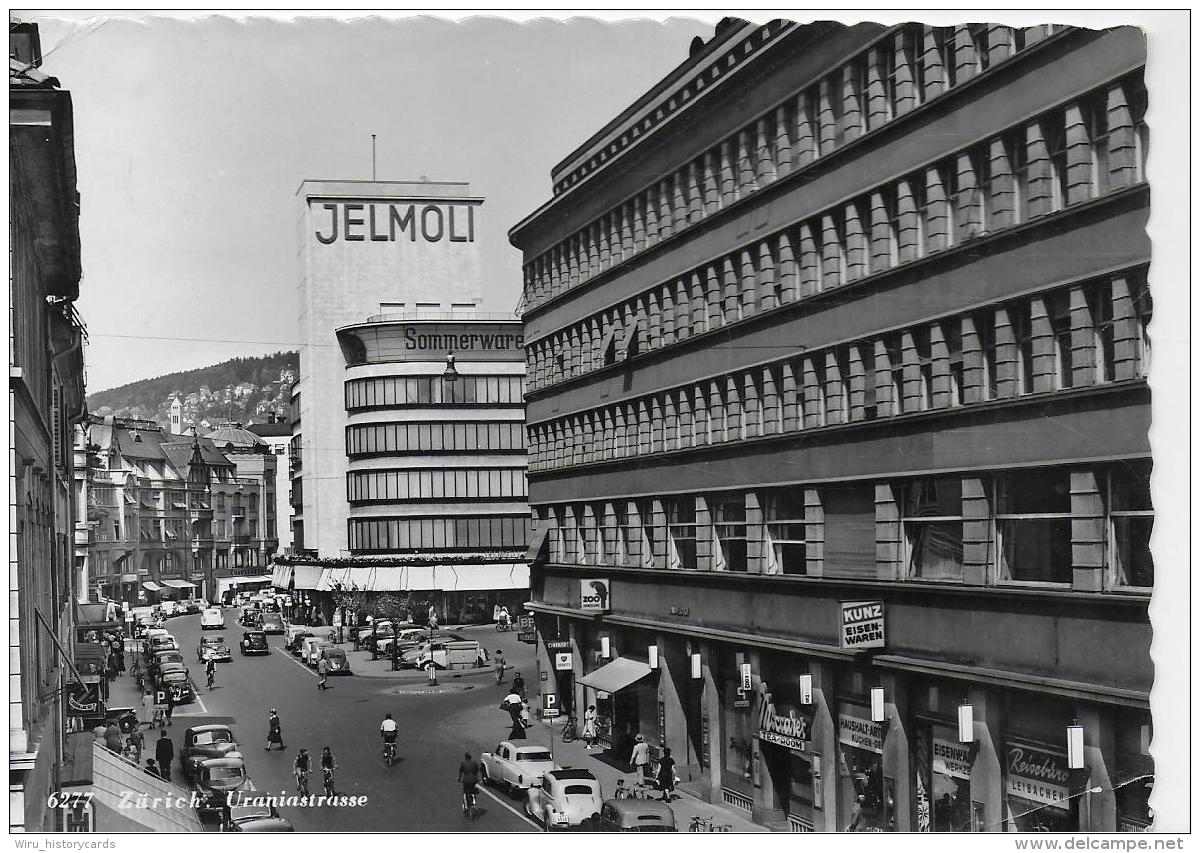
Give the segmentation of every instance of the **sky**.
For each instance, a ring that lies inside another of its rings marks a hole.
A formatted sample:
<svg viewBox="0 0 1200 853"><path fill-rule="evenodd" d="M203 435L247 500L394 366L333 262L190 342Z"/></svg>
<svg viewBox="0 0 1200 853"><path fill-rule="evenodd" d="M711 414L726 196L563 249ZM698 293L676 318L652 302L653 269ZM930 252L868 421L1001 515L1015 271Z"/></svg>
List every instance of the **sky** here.
<svg viewBox="0 0 1200 853"><path fill-rule="evenodd" d="M458 23L431 18L285 21L218 17L114 19L13 12L40 27L46 72L57 77L73 98L84 276L78 308L88 328L87 384L89 394L138 379L298 346L296 190L303 178L370 179L372 133L376 134L378 179L466 180L486 200L482 231L484 311L510 311L520 298L520 254L508 244L506 230L551 196L550 168L686 58L692 37L712 35L712 24L693 19L609 23L586 19L521 23L486 17Z"/></svg>

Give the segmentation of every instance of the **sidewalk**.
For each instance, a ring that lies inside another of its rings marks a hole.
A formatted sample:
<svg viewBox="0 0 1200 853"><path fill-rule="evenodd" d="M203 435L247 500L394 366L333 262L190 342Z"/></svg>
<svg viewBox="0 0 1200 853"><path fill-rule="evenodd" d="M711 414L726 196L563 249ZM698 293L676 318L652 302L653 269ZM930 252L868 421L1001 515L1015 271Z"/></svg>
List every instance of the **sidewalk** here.
<svg viewBox="0 0 1200 853"><path fill-rule="evenodd" d="M390 655L381 655L374 661L369 651L355 651L353 642L348 639L339 645L346 653L352 676L375 678L385 678L404 683L428 683L428 676L425 671L409 668L392 671ZM440 684L463 678L491 677L493 673L491 665L461 670L438 670L437 677ZM470 635L482 631L483 626L444 626L441 630ZM477 638L485 646L496 640L484 634Z"/></svg>
<svg viewBox="0 0 1200 853"><path fill-rule="evenodd" d="M607 798L615 791L617 779L624 779L627 784L638 780L634 772L624 773L599 758L599 749L589 752L581 739L568 744L562 743L561 736L563 720L559 719L552 724L538 719L529 730L529 740L533 743L546 744L553 743L552 749L555 760L559 766L584 768L592 772L600 782L602 790ZM767 828L753 823L747 816L722 804L710 804L678 788L670 805L674 813L677 828L681 832L687 832L694 816L711 817L715 823L730 825L733 832L769 832Z"/></svg>

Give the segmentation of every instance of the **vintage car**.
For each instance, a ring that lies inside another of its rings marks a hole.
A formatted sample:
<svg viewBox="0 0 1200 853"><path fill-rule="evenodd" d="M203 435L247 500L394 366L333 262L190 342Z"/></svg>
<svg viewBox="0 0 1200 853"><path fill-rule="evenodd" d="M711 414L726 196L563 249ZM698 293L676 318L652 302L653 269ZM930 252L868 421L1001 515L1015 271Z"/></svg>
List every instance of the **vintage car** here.
<svg viewBox="0 0 1200 853"><path fill-rule="evenodd" d="M311 668L316 668L320 649L333 644L327 638L323 637L313 636L304 639L302 647L301 656L301 661Z"/></svg>
<svg viewBox="0 0 1200 853"><path fill-rule="evenodd" d="M242 757L238 755L228 755L223 757L205 759L198 764L193 781L194 788L199 802L196 808L202 816L207 812L223 812L231 794L244 788L249 781Z"/></svg>
<svg viewBox="0 0 1200 853"><path fill-rule="evenodd" d="M164 664L185 664L184 658L182 653L176 650L164 650L155 653L153 657L149 659L147 666L149 675L152 681L156 681L161 671Z"/></svg>
<svg viewBox="0 0 1200 853"><path fill-rule="evenodd" d="M169 634L165 636L160 635L156 636L151 636L146 645L146 653L148 657L152 657L160 651L179 651L180 648L176 639Z"/></svg>
<svg viewBox="0 0 1200 853"><path fill-rule="evenodd" d="M285 626L281 614L278 612L267 611L262 614L261 621L261 627L264 632L268 634L285 634Z"/></svg>
<svg viewBox="0 0 1200 853"><path fill-rule="evenodd" d="M184 614L196 614L201 612L200 602L194 598L190 598L181 602Z"/></svg>
<svg viewBox="0 0 1200 853"><path fill-rule="evenodd" d="M260 630L248 630L243 633L242 639L240 645L240 651L242 655L264 655L269 654L269 649L266 634Z"/></svg>
<svg viewBox="0 0 1200 853"><path fill-rule="evenodd" d="M329 675L350 675L352 674L346 652L341 648L335 645L328 645L320 648L318 652L318 663L323 658L329 662Z"/></svg>
<svg viewBox="0 0 1200 853"><path fill-rule="evenodd" d="M247 607L243 609L238 619L239 624L246 628L254 628L261 629L262 625L262 618L263 614L260 610Z"/></svg>
<svg viewBox="0 0 1200 853"><path fill-rule="evenodd" d="M229 830L236 832L294 832L294 828L291 822L283 817L270 817L249 818L236 822L231 822Z"/></svg>
<svg viewBox="0 0 1200 853"><path fill-rule="evenodd" d="M673 811L667 803L654 799L628 798L630 799L611 799L604 802L600 810L599 822L596 828L600 831L639 832L678 832Z"/></svg>
<svg viewBox="0 0 1200 853"><path fill-rule="evenodd" d="M513 792L521 791L528 788L546 772L557 768L550 751L547 747L531 744L516 745L508 741L501 741L493 752L483 752L479 758L483 766L483 782Z"/></svg>
<svg viewBox="0 0 1200 853"><path fill-rule="evenodd" d="M548 830L565 828L579 825L601 810L603 799L599 782L591 772L585 769L568 768L547 771L539 781L532 783L527 792L525 807L526 814L543 825Z"/></svg>
<svg viewBox="0 0 1200 853"><path fill-rule="evenodd" d="M294 655L299 655L303 640L308 637L315 636L306 626L294 625L289 625L285 631L284 640L285 648Z"/></svg>
<svg viewBox="0 0 1200 853"><path fill-rule="evenodd" d="M486 666L489 659L488 651L475 640L462 640L460 641L443 641L435 642L431 651L427 648L425 652L419 655L411 665L418 669L426 670L432 667L438 669L469 669Z"/></svg>
<svg viewBox="0 0 1200 853"><path fill-rule="evenodd" d="M168 663L161 667L157 680L158 685L163 688L171 690L174 704L188 704L195 700L195 693L191 683L189 672L184 664L176 663Z"/></svg>
<svg viewBox="0 0 1200 853"><path fill-rule="evenodd" d="M225 623L224 614L221 608L211 607L204 610L201 615L200 625L202 630L225 629Z"/></svg>
<svg viewBox="0 0 1200 853"><path fill-rule="evenodd" d="M426 632L425 639L415 640L411 646L402 649L400 660L402 667L417 667L419 660L426 657L430 644L428 638L428 632ZM447 643L454 643L467 641L473 642L458 634L446 633L437 633L432 644L434 651L444 650Z"/></svg>
<svg viewBox="0 0 1200 853"><path fill-rule="evenodd" d="M400 628L394 637L390 630L374 640L376 651L381 655L390 655L392 642L398 642L402 651L407 651L423 640L428 639L430 630L421 628L409 627L407 628Z"/></svg>
<svg viewBox="0 0 1200 853"><path fill-rule="evenodd" d="M158 603L164 618L172 617L182 612L177 602L170 599L166 599Z"/></svg>
<svg viewBox="0 0 1200 853"><path fill-rule="evenodd" d="M210 659L216 661L231 661L232 657L230 645L223 636L206 635L201 637L197 651L198 660L202 663Z"/></svg>
<svg viewBox="0 0 1200 853"><path fill-rule="evenodd" d="M232 729L226 724L207 724L188 728L185 732L182 746L179 757L184 777L189 780L193 779L203 761L213 758L227 757L231 755L240 756Z"/></svg>
<svg viewBox="0 0 1200 853"><path fill-rule="evenodd" d="M392 620L378 620L371 625L360 629L355 638L356 647L369 651L374 643L383 638L391 636L392 630ZM404 627L408 627L406 622Z"/></svg>

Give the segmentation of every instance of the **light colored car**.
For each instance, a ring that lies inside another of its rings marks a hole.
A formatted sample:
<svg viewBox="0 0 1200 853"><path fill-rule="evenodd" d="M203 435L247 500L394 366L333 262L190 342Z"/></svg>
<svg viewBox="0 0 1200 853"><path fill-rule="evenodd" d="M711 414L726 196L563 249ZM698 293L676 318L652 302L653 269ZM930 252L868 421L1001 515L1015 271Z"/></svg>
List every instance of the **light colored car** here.
<svg viewBox="0 0 1200 853"><path fill-rule="evenodd" d="M285 634L285 626L281 614L277 612L268 611L263 613L262 618L261 629L268 634Z"/></svg>
<svg viewBox="0 0 1200 853"><path fill-rule="evenodd" d="M338 646L330 644L321 647L318 652L318 661L323 658L329 662L329 675L352 675L346 652Z"/></svg>
<svg viewBox="0 0 1200 853"><path fill-rule="evenodd" d="M525 811L528 816L542 823L546 829L564 829L570 826L577 826L600 812L603 802L600 784L594 775L586 769L569 768L547 771L540 781L532 784L527 791Z"/></svg>
<svg viewBox="0 0 1200 853"><path fill-rule="evenodd" d="M512 792L528 789L534 782L540 780L545 772L557 769L550 751L547 747L533 744L516 745L508 741L501 741L493 752L483 752L480 757L484 772L483 781Z"/></svg>
<svg viewBox="0 0 1200 853"><path fill-rule="evenodd" d="M165 599L158 604L164 617L171 617L176 615L183 611L181 611L177 602L170 599Z"/></svg>
<svg viewBox="0 0 1200 853"><path fill-rule="evenodd" d="M219 630L225 628L225 621L223 611L219 608L208 608L202 611L200 625L202 630Z"/></svg>
<svg viewBox="0 0 1200 853"><path fill-rule="evenodd" d="M319 657L320 649L332 645L329 640L323 637L310 637L305 639L302 649L301 659L305 664L311 668L316 668Z"/></svg>
<svg viewBox="0 0 1200 853"><path fill-rule="evenodd" d="M486 666L489 658L488 653L477 641L471 640L435 642L432 650L418 656L413 664L417 669L426 670L431 667L439 669L468 669Z"/></svg>
<svg viewBox="0 0 1200 853"><path fill-rule="evenodd" d="M379 654L384 655L390 654L392 642L399 642L401 650L408 650L414 643L418 642L423 638L427 638L429 634L428 629L416 628L401 628L394 637L389 631L376 639L376 648Z"/></svg>

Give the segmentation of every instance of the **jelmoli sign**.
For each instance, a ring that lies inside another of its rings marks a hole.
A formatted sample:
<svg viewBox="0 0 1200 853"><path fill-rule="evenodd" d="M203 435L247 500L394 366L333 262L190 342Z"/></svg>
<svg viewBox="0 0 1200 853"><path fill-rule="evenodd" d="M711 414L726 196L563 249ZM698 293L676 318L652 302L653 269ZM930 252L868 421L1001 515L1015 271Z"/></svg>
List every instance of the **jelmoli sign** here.
<svg viewBox="0 0 1200 853"><path fill-rule="evenodd" d="M426 242L475 243L475 205L442 202L392 203L336 201L312 204L312 218L316 224L315 237L319 243L327 245L339 242Z"/></svg>
<svg viewBox="0 0 1200 853"><path fill-rule="evenodd" d="M1006 744L1006 794L1064 810L1069 810L1070 782L1071 772L1068 767L1066 755L1024 743L1011 741Z"/></svg>

